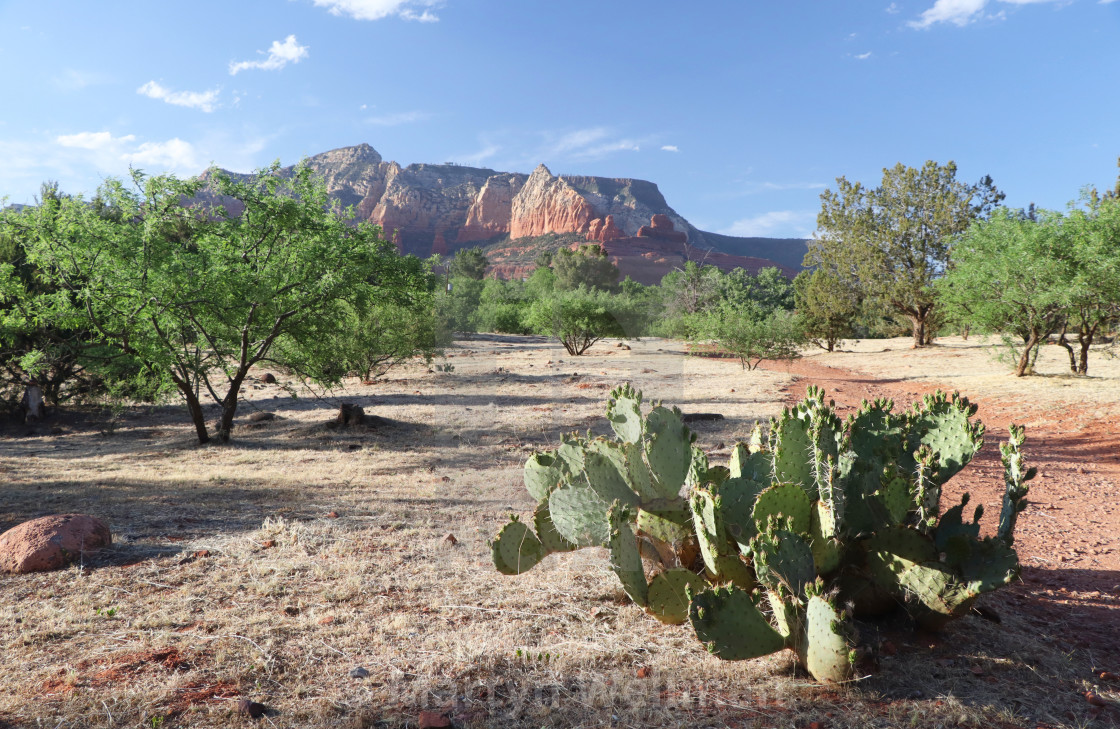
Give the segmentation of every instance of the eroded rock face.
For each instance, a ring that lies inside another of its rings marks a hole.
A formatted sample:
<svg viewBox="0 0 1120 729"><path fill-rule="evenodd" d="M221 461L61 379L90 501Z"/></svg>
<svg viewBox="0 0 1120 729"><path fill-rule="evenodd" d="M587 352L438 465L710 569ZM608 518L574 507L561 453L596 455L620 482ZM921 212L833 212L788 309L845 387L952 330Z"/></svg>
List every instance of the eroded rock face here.
<svg viewBox="0 0 1120 729"><path fill-rule="evenodd" d="M465 222L456 238L456 243L466 243L484 241L509 233L513 200L521 190L528 178L518 174L504 174L493 176L487 180L475 201L468 210Z"/></svg>
<svg viewBox="0 0 1120 729"><path fill-rule="evenodd" d="M588 240L596 240L602 243L606 243L627 237L626 233L616 223L614 215L608 214L605 219L599 219L592 221L588 234Z"/></svg>
<svg viewBox="0 0 1120 729"><path fill-rule="evenodd" d="M84 554L96 551L111 544L111 535L109 527L105 522L92 516L80 514L62 514L46 516L23 523L0 535L0 571L19 574L58 569L78 559Z"/></svg>
<svg viewBox="0 0 1120 729"><path fill-rule="evenodd" d="M414 164L403 168L395 162L387 161L367 143L317 154L307 160L311 168L324 177L329 195L346 207L353 205L357 219L378 224L400 252L425 257L433 253L450 254L463 247L507 236L514 240L550 234L575 235L601 243L641 249L642 256L653 246L656 259L665 258L665 266L686 256L686 247L707 248L705 235L671 209L654 183L637 179L566 175L556 176L542 163L530 176L454 164ZM241 210L237 201L221 200L235 215Z"/></svg>
<svg viewBox="0 0 1120 729"><path fill-rule="evenodd" d="M563 178L554 177L546 166L541 164L534 171L518 194L512 200L509 232L510 238L533 237L551 233L563 233L570 232L586 234L592 221L599 216L597 212L585 198Z"/></svg>

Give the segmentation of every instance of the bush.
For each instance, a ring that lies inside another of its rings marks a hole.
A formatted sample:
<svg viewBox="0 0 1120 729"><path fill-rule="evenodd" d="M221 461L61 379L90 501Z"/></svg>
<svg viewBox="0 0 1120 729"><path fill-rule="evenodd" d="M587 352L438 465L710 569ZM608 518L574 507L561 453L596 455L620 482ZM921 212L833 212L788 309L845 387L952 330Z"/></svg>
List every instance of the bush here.
<svg viewBox="0 0 1120 729"><path fill-rule="evenodd" d="M581 355L603 337L629 337L624 322L636 320L637 316L632 300L625 296L613 296L607 292L590 290L581 287L574 290L557 292L533 302L529 309L528 324L534 333L558 337L569 354L576 356Z"/></svg>

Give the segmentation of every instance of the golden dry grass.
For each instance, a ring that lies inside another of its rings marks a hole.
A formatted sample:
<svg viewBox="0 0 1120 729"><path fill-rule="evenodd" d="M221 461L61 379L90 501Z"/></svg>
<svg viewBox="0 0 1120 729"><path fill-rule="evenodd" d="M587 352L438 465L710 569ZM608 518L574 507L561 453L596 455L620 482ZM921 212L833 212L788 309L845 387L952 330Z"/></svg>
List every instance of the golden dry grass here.
<svg viewBox="0 0 1120 729"><path fill-rule="evenodd" d="M1079 693L1091 687L1086 659L1059 650L1031 624L1007 612L1001 627L974 618L955 622L940 639L914 634L903 622L863 626L863 641L877 654L880 670L846 687L819 687L798 671L787 654L732 665L706 655L687 626L663 627L626 600L600 549L555 556L520 578L501 577L491 566L486 542L512 512L527 513L533 506L521 483L520 466L531 451L552 446L565 430L605 431L601 408L608 388L626 380L687 412L719 411L726 420L695 424L700 443L719 463L756 420L779 411L787 374L742 371L736 361L684 357L679 343L647 339L624 351L605 341L578 359L540 338L490 337L460 342L449 351L450 374L411 365L377 386L355 384L331 397L290 399L274 385L252 389L231 446L198 447L180 409L136 407L108 430L96 412L75 416L57 435L0 440L0 530L45 513L80 511L104 517L113 526L115 546L63 571L0 578L0 726L91 727L330 727L415 726L422 709L449 714L457 727L618 726L622 727L827 726L1082 726L1089 708ZM327 427L341 401L358 403L388 422L345 430ZM241 696L264 703L270 712L258 721L234 713ZM275 411L281 418L249 426L252 409ZM348 675L358 665L369 671L367 679Z"/></svg>

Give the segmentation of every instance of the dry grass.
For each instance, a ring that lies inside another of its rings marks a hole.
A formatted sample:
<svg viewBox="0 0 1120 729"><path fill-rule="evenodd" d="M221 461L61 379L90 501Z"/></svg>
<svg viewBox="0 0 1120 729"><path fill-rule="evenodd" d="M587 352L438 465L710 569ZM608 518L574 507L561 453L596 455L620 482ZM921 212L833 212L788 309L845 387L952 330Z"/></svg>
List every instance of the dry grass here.
<svg viewBox="0 0 1120 729"><path fill-rule="evenodd" d="M534 338L496 337L462 342L450 352L451 374L412 365L375 387L357 384L329 399L289 399L274 385L253 389L232 446L198 448L180 410L136 407L109 436L95 412L76 417L58 435L2 440L0 530L45 513L80 511L104 517L112 524L116 545L63 572L0 578L0 725L57 727L324 727L415 726L421 709L450 714L456 726L830 726L1082 726L1089 667L1081 656L1062 653L1032 626L1005 612L1002 627L972 618L956 622L940 639L913 634L905 624L865 625L862 638L878 655L880 670L848 687L818 687L796 670L788 654L731 665L706 655L687 626L663 627L626 600L599 549L559 555L518 579L497 575L485 542L512 513L533 508L520 482L520 467L528 452L553 445L564 430L604 430L602 407L607 388L625 380L687 411L719 411L726 420L696 423L700 444L719 461L756 420L778 412L788 376L773 372L744 373L735 361L684 357L678 343L645 339L626 351L602 342L581 359ZM326 427L341 401L356 402L389 422L342 431ZM263 702L270 712L259 721L235 715L240 696ZM246 416L255 408L276 412L281 418L250 427ZM370 671L367 679L348 675L358 665Z"/></svg>
<svg viewBox="0 0 1120 729"><path fill-rule="evenodd" d="M912 349L912 338L843 342L843 351L830 354L822 351L806 352L814 361L867 373L874 380L937 382L944 387L958 390L983 406L984 399L998 399L1003 406L1019 409L1023 416L1015 421L1031 426L1046 424L1046 417L1073 405L1094 419L1117 421L1120 416L1120 356L1120 352L1095 346L1090 355L1088 377L1070 374L1067 351L1055 345L1041 348L1034 376L1015 377L1011 366L997 359L1001 350L998 338L973 336L966 341L959 337L940 337L934 347Z"/></svg>

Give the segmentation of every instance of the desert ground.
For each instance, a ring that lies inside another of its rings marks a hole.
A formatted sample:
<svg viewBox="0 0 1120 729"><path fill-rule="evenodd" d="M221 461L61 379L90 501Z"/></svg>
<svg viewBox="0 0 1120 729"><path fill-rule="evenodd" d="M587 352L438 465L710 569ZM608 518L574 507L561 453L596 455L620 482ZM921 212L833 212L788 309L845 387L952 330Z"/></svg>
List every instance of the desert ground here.
<svg viewBox="0 0 1120 729"><path fill-rule="evenodd" d="M1069 376L1063 349L1046 347L1034 377L1014 379L981 339L946 338L930 349L912 350L908 339L844 342L841 352L806 351L804 359L747 372L734 360L690 356L672 340L604 341L577 358L545 338L493 335L457 341L438 368L415 362L376 382L319 393L258 382L246 392L232 444L199 447L183 408L172 405L58 411L40 432L9 424L0 435L0 531L47 513L86 512L110 522L115 545L61 571L0 578L0 727L404 727L445 716L455 727L1075 727L1120 725L1120 383L1120 361L1095 353L1088 377ZM945 496L949 505L964 488L988 507L984 523L994 528L1003 488L997 446L1011 422L1027 425L1027 460L1039 467L1017 535L1024 580L984 601L986 618L967 616L936 635L917 632L902 618L859 625L870 656L857 681L841 686L819 686L798 669L790 653L739 663L724 663L706 653L688 626L663 626L628 601L599 549L552 556L528 574L505 578L492 567L487 541L513 513L529 514L534 504L521 483L521 465L531 452L554 447L564 431L608 432L602 409L609 388L626 381L687 413L720 413L724 419L692 424L713 463L725 463L732 444L818 383L845 413L866 397L893 397L898 408L939 387L969 396L987 426L986 447ZM359 404L375 419L366 426L330 427L341 402ZM237 713L239 699L260 702L267 713L256 719ZM275 413L272 420L250 421L255 412Z"/></svg>

